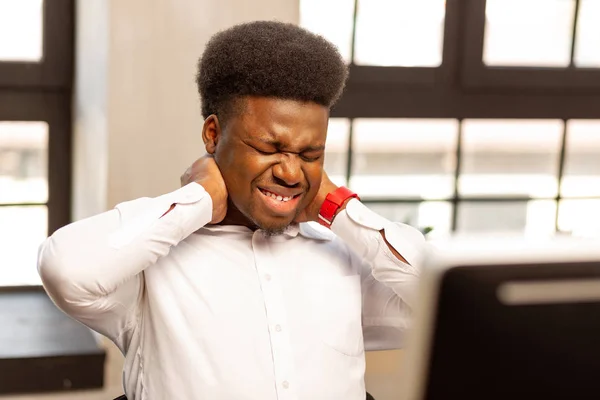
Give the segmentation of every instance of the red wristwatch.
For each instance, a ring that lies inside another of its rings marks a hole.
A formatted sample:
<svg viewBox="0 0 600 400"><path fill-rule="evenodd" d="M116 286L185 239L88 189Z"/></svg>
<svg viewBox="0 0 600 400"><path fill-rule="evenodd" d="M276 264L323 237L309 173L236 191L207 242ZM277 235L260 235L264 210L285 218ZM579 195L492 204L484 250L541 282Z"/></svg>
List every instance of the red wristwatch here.
<svg viewBox="0 0 600 400"><path fill-rule="evenodd" d="M328 194L320 209L318 217L318 222L329 229L338 210L344 203L344 202L350 198L355 198L359 199L358 195L345 187L340 187L332 192Z"/></svg>

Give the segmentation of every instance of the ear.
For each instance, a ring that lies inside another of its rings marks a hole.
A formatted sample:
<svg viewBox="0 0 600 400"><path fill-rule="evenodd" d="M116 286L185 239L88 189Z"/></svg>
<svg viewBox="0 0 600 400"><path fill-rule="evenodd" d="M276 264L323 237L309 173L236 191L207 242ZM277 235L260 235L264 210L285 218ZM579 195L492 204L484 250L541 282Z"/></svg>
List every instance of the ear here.
<svg viewBox="0 0 600 400"><path fill-rule="evenodd" d="M221 129L217 115L212 114L205 121L203 127L202 136L205 147L208 154L214 154L219 141L221 136Z"/></svg>

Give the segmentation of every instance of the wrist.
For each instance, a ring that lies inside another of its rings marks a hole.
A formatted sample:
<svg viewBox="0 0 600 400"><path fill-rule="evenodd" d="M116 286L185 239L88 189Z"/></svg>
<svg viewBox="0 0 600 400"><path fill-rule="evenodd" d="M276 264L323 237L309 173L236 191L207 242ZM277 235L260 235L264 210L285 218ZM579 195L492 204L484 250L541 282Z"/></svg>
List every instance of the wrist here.
<svg viewBox="0 0 600 400"><path fill-rule="evenodd" d="M333 218L332 223L335 221L335 217L340 213L345 210L347 205L353 198L354 197L349 197L351 198L346 199L338 209L335 213Z"/></svg>
<svg viewBox="0 0 600 400"><path fill-rule="evenodd" d="M318 222L325 227L330 228L337 215L345 209L347 204L351 199L356 198L358 199L358 195L345 187L336 187L335 189L328 193L320 208L318 216Z"/></svg>
<svg viewBox="0 0 600 400"><path fill-rule="evenodd" d="M209 196L211 200L212 204L212 218L210 223L213 224L220 222L225 216L227 209L227 192L222 189L218 183L211 182L211 180L205 179L207 180L198 181L194 182L203 187L206 192Z"/></svg>
<svg viewBox="0 0 600 400"><path fill-rule="evenodd" d="M196 183L202 186L209 195L214 203L218 203L222 200L228 198L221 193L224 192L220 189L218 185L213 182L209 180L204 180L200 181L196 181Z"/></svg>

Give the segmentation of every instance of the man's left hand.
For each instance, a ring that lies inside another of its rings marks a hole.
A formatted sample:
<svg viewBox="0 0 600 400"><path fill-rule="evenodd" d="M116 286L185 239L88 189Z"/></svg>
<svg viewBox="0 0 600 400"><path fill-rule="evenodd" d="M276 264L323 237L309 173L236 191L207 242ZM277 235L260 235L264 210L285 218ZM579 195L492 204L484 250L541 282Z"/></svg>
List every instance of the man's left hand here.
<svg viewBox="0 0 600 400"><path fill-rule="evenodd" d="M334 191L338 188L329 178L324 170L323 170L321 182L319 190L317 194L311 203L296 217L295 222L299 223L303 222L312 221L318 221L318 217L320 209L328 194Z"/></svg>

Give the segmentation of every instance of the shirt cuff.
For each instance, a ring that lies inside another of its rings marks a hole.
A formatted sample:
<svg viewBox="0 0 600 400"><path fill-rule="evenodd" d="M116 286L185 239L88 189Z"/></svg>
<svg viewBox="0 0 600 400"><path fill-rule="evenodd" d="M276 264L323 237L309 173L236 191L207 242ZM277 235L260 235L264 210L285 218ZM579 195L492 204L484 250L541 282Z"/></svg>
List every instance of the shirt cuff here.
<svg viewBox="0 0 600 400"><path fill-rule="evenodd" d="M359 238L350 238L361 233L356 228L357 225L372 231L384 231L386 240L410 265L418 265L425 245L425 240L423 235L416 229L408 225L399 223L392 222L372 211L357 199L352 199L346 204L346 208L337 215L334 220L331 227L332 231L342 238L347 237L355 244Z"/></svg>
<svg viewBox="0 0 600 400"><path fill-rule="evenodd" d="M141 234L146 231L158 220L166 213L173 204L181 205L188 209L187 205L199 205L185 212L192 212L185 218L179 218L181 223L191 226L180 227L182 235L188 235L210 221L212 217L212 200L210 196L202 186L197 183L193 182L170 193L151 199L147 209L139 215L131 220L124 223L119 230L112 234L109 239L110 246L118 249L130 243ZM133 208L139 207L133 202L125 202L116 206L122 215L126 215L130 204ZM172 217L168 214L179 214L180 210L176 211L177 207L164 217Z"/></svg>

